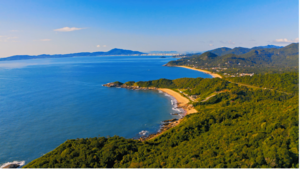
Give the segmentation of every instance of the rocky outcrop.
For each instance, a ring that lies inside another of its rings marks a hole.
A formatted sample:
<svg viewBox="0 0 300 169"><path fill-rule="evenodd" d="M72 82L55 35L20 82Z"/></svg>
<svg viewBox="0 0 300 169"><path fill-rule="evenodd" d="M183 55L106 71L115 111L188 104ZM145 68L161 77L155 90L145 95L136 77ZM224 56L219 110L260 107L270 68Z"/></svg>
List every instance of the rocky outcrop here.
<svg viewBox="0 0 300 169"><path fill-rule="evenodd" d="M102 86L111 87L118 87L130 89L135 90L157 90L157 88L155 87L147 87L133 86L129 86L125 84L118 84L114 82L109 83L105 84Z"/></svg>
<svg viewBox="0 0 300 169"><path fill-rule="evenodd" d="M179 119L173 118L175 119L167 120L166 120L162 122L168 123L177 121Z"/></svg>
<svg viewBox="0 0 300 169"><path fill-rule="evenodd" d="M18 164L9 164L6 166L2 168L5 169L16 169L21 166Z"/></svg>
<svg viewBox="0 0 300 169"><path fill-rule="evenodd" d="M151 139L158 136L167 130L177 125L180 121L181 120L175 119L170 119L172 120L167 120L163 121L162 125L161 125L160 129L157 133L151 134L148 136L140 137L139 140L142 141L150 140Z"/></svg>

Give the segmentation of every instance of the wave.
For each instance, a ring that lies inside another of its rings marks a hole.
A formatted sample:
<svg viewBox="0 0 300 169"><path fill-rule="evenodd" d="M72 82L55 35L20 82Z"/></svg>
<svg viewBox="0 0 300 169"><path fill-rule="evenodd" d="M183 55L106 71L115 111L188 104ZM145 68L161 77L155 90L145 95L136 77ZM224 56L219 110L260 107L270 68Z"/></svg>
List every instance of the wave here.
<svg viewBox="0 0 300 169"><path fill-rule="evenodd" d="M173 107L172 110L176 111L181 112L181 110L179 108L175 107Z"/></svg>
<svg viewBox="0 0 300 169"><path fill-rule="evenodd" d="M175 114L181 118L183 117L185 112L183 108L178 108L177 104L177 100L172 96L168 94L163 92L165 96L169 97L170 98L171 98L172 111L173 110L177 112L178 112L180 113L175 113ZM172 115L174 115L174 113L170 113Z"/></svg>
<svg viewBox="0 0 300 169"><path fill-rule="evenodd" d="M5 163L1 166L0 167L1 168L16 168L24 165L25 163L25 161L12 161L14 162L9 162ZM10 165L14 165L18 167L13 167Z"/></svg>
<svg viewBox="0 0 300 169"><path fill-rule="evenodd" d="M138 133L142 136L148 135L146 134L150 133L146 130L142 130L142 131Z"/></svg>

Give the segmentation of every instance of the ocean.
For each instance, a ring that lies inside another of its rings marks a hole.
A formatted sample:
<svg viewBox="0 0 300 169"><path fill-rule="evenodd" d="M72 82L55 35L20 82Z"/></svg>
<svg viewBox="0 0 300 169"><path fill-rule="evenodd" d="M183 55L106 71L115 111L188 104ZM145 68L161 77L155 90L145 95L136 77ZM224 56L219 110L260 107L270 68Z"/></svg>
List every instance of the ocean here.
<svg viewBox="0 0 300 169"><path fill-rule="evenodd" d="M13 161L23 161L27 163L54 149L68 139L85 138L116 135L128 138L135 138L140 136L141 131L152 133L157 132L163 120L179 118L171 114L176 112L171 103L172 98L165 94L155 91L130 90L121 88L108 88L101 85L111 82L143 81L154 80L162 78L173 79L187 77L195 78L196 77L211 78L209 74L183 68L161 66L167 62L177 59L172 57L162 58L155 56L102 56L100 57L81 57L6 61L0 62L0 164Z"/></svg>

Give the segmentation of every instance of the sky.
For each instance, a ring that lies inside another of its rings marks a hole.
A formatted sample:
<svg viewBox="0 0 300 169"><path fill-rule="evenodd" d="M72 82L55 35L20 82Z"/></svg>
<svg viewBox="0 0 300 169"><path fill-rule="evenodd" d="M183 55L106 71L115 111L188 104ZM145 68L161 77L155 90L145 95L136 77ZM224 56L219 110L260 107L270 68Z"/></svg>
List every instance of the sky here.
<svg viewBox="0 0 300 169"><path fill-rule="evenodd" d="M299 41L299 0L179 0L154 0L148 1L128 0L6 0L0 0L0 57L6 57L14 55L63 54L69 53L84 52L106 51L116 48L135 50L144 52L155 51L176 51L180 52L205 51L221 47L246 47L261 46L269 44L283 46Z"/></svg>

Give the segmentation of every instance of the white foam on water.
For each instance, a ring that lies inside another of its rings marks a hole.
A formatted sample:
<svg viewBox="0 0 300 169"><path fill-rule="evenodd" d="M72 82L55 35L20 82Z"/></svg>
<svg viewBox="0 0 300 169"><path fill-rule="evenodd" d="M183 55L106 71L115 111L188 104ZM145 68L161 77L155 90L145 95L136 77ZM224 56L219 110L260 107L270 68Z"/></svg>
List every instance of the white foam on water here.
<svg viewBox="0 0 300 169"><path fill-rule="evenodd" d="M142 136L144 136L149 133L147 130L142 130L142 131L138 133Z"/></svg>
<svg viewBox="0 0 300 169"><path fill-rule="evenodd" d="M172 110L176 111L181 112L181 110L179 108L175 107L173 107Z"/></svg>
<svg viewBox="0 0 300 169"><path fill-rule="evenodd" d="M12 164L16 164L20 166L23 166L25 163L25 161L14 161L12 162L8 162L4 164L1 166L0 167L0 168L4 168L4 167L9 165Z"/></svg>
<svg viewBox="0 0 300 169"><path fill-rule="evenodd" d="M164 95L171 98L171 100L172 110L176 111L180 113L183 113L185 111L181 108L178 108L177 105L177 100L172 96L166 93L164 93ZM178 116L183 117L183 114L178 114Z"/></svg>

